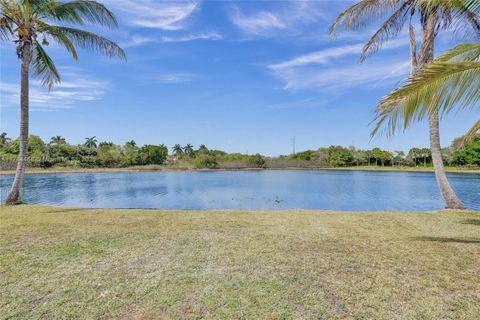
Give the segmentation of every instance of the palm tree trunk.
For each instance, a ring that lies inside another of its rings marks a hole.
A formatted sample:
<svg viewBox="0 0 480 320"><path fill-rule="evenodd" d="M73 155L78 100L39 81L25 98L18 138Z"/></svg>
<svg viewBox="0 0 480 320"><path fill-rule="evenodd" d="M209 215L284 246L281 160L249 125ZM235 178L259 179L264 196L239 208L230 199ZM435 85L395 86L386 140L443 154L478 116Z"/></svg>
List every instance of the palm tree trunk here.
<svg viewBox="0 0 480 320"><path fill-rule="evenodd" d="M445 171L441 151L440 139L439 134L439 116L438 112L430 114L429 121L429 129L431 150L432 156L432 160L435 172L436 178L438 184L447 209L465 209L464 205L454 192L449 183Z"/></svg>
<svg viewBox="0 0 480 320"><path fill-rule="evenodd" d="M20 147L16 172L10 193L7 197L6 202L7 205L14 205L22 203L22 190L25 170L28 154L29 118L29 69L32 55L30 42L24 42L22 50L21 80L20 111Z"/></svg>
<svg viewBox="0 0 480 320"><path fill-rule="evenodd" d="M438 110L436 110L430 114L428 123L429 123L430 148L431 150L432 160L437 183L445 203L445 207L448 209L465 209L463 204L449 184L444 168L441 150L439 123L439 114ZM434 13L426 13L422 22L422 41L420 51L418 66L420 68L425 65L432 62L434 58L434 48L436 17ZM418 72L418 68L415 68L415 72Z"/></svg>

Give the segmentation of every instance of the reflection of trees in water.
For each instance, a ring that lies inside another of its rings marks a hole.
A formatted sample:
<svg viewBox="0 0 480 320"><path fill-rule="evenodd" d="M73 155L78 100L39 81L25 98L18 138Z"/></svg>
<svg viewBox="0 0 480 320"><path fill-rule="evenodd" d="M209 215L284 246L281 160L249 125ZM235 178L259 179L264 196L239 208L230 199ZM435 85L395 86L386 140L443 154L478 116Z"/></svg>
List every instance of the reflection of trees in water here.
<svg viewBox="0 0 480 320"><path fill-rule="evenodd" d="M48 204L63 205L68 198L67 188L69 183L66 176L58 175L52 175L48 174L46 175L27 175L25 179L24 186L25 201L28 203L39 204Z"/></svg>
<svg viewBox="0 0 480 320"><path fill-rule="evenodd" d="M96 202L98 196L97 194L97 190L96 186L97 182L97 179L95 174L87 174L82 176L84 177L79 181L80 187L81 187L84 194L85 199L87 200L89 204L92 204ZM80 202L82 202L81 199Z"/></svg>

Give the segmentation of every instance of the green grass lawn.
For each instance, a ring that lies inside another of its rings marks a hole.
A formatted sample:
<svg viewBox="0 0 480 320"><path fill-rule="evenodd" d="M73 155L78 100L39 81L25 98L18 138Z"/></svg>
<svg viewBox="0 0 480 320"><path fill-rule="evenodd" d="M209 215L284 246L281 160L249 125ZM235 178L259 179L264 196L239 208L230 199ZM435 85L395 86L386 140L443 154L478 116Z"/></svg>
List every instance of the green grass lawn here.
<svg viewBox="0 0 480 320"><path fill-rule="evenodd" d="M137 210L87 210L26 206L0 208L0 319L421 319L480 319L480 213L441 212L433 213L268 212L176 212Z"/></svg>

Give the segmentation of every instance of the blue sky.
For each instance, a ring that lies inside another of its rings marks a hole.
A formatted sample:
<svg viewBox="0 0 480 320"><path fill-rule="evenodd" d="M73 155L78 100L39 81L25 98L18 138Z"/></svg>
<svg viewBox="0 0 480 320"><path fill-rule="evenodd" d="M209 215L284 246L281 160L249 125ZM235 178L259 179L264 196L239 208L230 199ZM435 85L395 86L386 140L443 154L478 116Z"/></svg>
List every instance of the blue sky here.
<svg viewBox="0 0 480 320"><path fill-rule="evenodd" d="M361 148L381 147L389 150L408 149L413 146L428 146L428 134L426 124L419 124L389 139L380 137L370 141L371 122L374 108L379 99L409 74L409 52L406 34L401 34L363 64L359 63L360 49L376 26L355 32L342 31L332 40L328 35L328 28L338 14L352 2L344 1L197 1L168 2L153 0L103 0L105 4L117 15L121 28L115 31L96 28L92 30L116 41L126 49L128 62L112 60L82 50L77 64L56 44L47 47L62 73L62 83L49 92L33 80L31 91L31 133L39 135L46 140L55 135L62 135L72 143L82 143L87 136L97 136L100 141L106 140L121 144L132 138L140 144L205 144L209 147L234 152L261 153L271 155L291 153L292 136L296 136L297 150L311 149L336 144ZM2 43L0 54L1 64L0 131L6 131L12 136L18 136L18 102L19 64L13 46ZM477 110L447 116L442 122L442 143L448 146L453 138L462 134L479 118ZM446 30L437 40L437 52L441 51L458 42L452 32Z"/></svg>

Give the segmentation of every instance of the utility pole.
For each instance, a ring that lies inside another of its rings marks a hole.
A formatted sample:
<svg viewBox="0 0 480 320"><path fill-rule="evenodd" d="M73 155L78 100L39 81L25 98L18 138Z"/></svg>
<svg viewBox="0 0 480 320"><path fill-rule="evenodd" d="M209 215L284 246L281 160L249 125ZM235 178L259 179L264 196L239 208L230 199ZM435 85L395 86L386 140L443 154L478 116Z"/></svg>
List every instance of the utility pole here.
<svg viewBox="0 0 480 320"><path fill-rule="evenodd" d="M293 138L293 156L295 156L296 152L296 147L295 149L296 145L295 147L296 140L295 142L295 135Z"/></svg>

